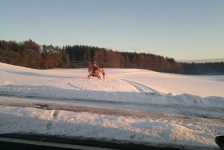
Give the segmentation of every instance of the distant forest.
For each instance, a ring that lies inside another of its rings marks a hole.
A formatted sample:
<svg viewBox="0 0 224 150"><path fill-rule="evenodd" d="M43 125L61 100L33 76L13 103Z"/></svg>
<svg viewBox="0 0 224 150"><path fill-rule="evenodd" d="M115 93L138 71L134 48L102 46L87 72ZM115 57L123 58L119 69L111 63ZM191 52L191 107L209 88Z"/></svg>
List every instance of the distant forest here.
<svg viewBox="0 0 224 150"><path fill-rule="evenodd" d="M97 61L99 67L106 68L131 68L146 69L160 72L164 72L186 74L224 74L224 62L204 63L189 63L177 62L172 58L170 58L152 54L131 52L121 52L115 51L108 49L96 47L79 45L70 46L68 45L61 48L57 46L47 45L40 45L35 42L31 40L25 41L20 43L13 41L8 41L0 40L0 62L32 68L38 69L61 68L80 68L87 67L89 62L93 61L93 60Z"/></svg>
<svg viewBox="0 0 224 150"><path fill-rule="evenodd" d="M91 62L92 60L96 60L99 66L99 67L110 68L132 68L145 69L157 71L162 72L176 72L180 70L181 66L180 64L175 62L176 61L172 58L164 57L151 54L141 53L121 52L109 50L104 48L85 46L77 45L73 45L75 46L67 46L62 48L64 49L69 56L70 61L72 66L78 66L79 62Z"/></svg>
<svg viewBox="0 0 224 150"><path fill-rule="evenodd" d="M2 41L4 40L0 41L0 62L21 66L38 69L60 68L66 68L68 67L70 62L68 54L63 50L57 46L55 47L51 45L40 45L31 40L18 43L14 41Z"/></svg>

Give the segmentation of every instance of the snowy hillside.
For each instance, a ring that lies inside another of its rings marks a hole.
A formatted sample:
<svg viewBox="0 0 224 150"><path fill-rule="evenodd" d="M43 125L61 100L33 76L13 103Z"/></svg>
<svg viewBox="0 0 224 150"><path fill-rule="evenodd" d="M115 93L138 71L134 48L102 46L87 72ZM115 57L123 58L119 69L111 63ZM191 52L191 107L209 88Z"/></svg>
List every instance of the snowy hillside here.
<svg viewBox="0 0 224 150"><path fill-rule="evenodd" d="M105 69L106 73L106 80L101 80L94 78L87 79L88 74L87 69L62 69L38 70L21 67L0 63L0 115L1 119L0 128L0 134L7 133L27 133L42 134L101 139L118 141L158 145L173 145L189 147L214 148L218 148L214 141L215 136L224 134L224 76L191 76L174 74L160 73L146 70L134 69Z"/></svg>

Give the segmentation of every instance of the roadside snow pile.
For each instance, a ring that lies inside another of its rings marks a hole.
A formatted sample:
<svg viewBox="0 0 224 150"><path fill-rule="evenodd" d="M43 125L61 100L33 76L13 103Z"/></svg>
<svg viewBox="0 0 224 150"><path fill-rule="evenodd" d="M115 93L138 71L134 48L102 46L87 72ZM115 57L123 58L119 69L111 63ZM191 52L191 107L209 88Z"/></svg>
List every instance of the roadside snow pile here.
<svg viewBox="0 0 224 150"><path fill-rule="evenodd" d="M114 141L138 143L158 145L162 144L165 145L181 145L189 147L217 147L214 142L214 137L217 132L221 132L223 128L223 124L216 122L207 122L206 124L202 122L191 122L174 120L160 119L148 118L128 117L122 116L93 114L86 112L72 112L57 110L43 110L32 108L18 108L5 106L0 109L1 122L0 131L1 134L6 133L16 133L39 134L43 134L65 136L74 137L91 138L105 140L112 140Z"/></svg>
<svg viewBox="0 0 224 150"><path fill-rule="evenodd" d="M8 81L4 81L0 83L0 86L12 85L16 85L12 82Z"/></svg>
<svg viewBox="0 0 224 150"><path fill-rule="evenodd" d="M90 138L120 141L128 141L136 143L153 144L157 145L164 144L218 148L214 141L215 136L224 134L224 76L191 76L161 73L146 70L134 69L106 69L106 80L101 80L94 78L87 79L88 74L87 69L62 69L38 70L21 67L0 63L0 134L7 133L26 133L55 135ZM78 107L85 111L77 111L70 109L73 107ZM99 112L89 110L94 108L98 108ZM145 113L153 113L149 116L141 115ZM128 112L133 115L121 115ZM51 110L43 110L46 108L49 106ZM113 113L107 114L112 109ZM41 108L36 106L47 106Z"/></svg>

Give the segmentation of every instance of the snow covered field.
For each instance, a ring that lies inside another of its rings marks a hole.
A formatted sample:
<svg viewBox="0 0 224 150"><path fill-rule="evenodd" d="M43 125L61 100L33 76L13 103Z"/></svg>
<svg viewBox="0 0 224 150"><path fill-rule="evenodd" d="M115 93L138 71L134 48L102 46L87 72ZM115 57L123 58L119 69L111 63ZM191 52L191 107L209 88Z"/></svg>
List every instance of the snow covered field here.
<svg viewBox="0 0 224 150"><path fill-rule="evenodd" d="M171 145L189 147L195 147L203 149L219 149L215 142L215 136L224 135L224 75L217 76L213 75L207 76L195 76L161 73L146 70L134 69L105 69L106 73L106 80L101 80L94 78L87 79L88 74L87 69L62 69L38 70L21 67L0 63L0 134L9 133L18 133L41 134L88 138L113 141L140 143L152 145Z"/></svg>

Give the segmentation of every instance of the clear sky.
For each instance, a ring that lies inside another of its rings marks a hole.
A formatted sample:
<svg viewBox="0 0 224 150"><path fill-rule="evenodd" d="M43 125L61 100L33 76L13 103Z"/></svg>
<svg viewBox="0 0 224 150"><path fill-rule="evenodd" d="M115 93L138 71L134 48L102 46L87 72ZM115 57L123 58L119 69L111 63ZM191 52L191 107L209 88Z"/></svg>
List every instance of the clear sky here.
<svg viewBox="0 0 224 150"><path fill-rule="evenodd" d="M0 40L13 40L20 42L31 39L40 44L51 44L55 46L75 45L77 44L102 47L120 51L138 52L142 52L171 57L177 60L198 59L203 59L224 58L224 0L0 0Z"/></svg>

